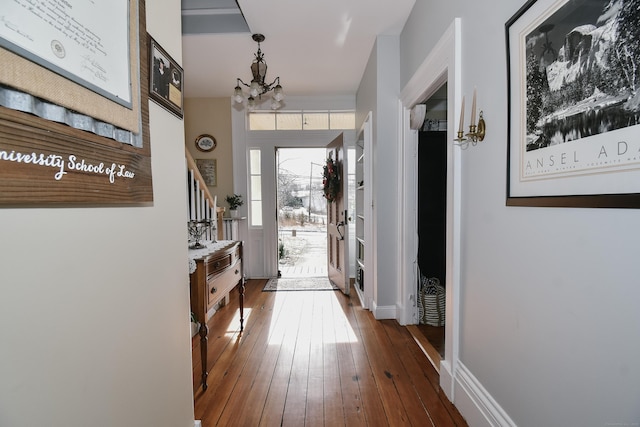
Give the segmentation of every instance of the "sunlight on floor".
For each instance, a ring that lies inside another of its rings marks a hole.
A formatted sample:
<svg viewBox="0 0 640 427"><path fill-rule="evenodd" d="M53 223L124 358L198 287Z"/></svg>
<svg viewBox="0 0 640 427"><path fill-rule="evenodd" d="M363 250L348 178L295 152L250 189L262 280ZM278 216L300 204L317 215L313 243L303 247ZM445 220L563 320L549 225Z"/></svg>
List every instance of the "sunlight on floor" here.
<svg viewBox="0 0 640 427"><path fill-rule="evenodd" d="M240 311L238 308L235 312L234 316L229 323L227 331L225 333L226 336L230 336L239 333L240 327ZM250 317L251 312L252 308L244 308L244 325L246 328L248 318Z"/></svg>
<svg viewBox="0 0 640 427"><path fill-rule="evenodd" d="M337 299L344 297L337 291L282 291L276 293L274 306L269 331L269 344L280 345L284 338L287 330L292 323L301 324L313 324L313 329L317 331L322 330L322 344L354 343L358 341L357 337ZM300 330L307 332L313 330L301 326ZM292 307L303 308L301 312ZM322 325L316 325L317 321L322 321ZM311 340L320 338L312 336ZM323 310L318 313L318 309Z"/></svg>

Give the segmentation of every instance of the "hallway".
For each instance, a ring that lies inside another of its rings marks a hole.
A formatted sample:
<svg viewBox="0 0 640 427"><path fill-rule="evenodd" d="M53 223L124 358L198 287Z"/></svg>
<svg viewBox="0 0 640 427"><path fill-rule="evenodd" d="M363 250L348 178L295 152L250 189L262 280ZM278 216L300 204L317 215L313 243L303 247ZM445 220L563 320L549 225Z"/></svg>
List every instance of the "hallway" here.
<svg viewBox="0 0 640 427"><path fill-rule="evenodd" d="M277 292L261 292L265 280L248 280L246 287L245 310L245 330L240 334L237 291L232 292L230 304L222 308L209 322L209 387L205 393L197 385L200 369L198 339L194 338L193 359L196 419L202 420L204 427L219 426L293 426L311 425L340 426L369 425L466 426L457 410L448 401L438 386L438 375L405 328L390 320L376 321L368 311L362 309L356 297L349 298L332 291L305 292L301 291Z"/></svg>

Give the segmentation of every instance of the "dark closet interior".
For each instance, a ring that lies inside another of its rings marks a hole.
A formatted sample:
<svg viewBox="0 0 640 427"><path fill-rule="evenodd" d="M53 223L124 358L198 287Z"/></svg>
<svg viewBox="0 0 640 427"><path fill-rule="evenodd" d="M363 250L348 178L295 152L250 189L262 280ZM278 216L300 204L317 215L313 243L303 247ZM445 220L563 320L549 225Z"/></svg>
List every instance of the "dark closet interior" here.
<svg viewBox="0 0 640 427"><path fill-rule="evenodd" d="M418 264L422 275L428 278L437 278L443 287L446 282L446 227L447 161L446 132L440 131L419 131L418 158L418 234L419 238L418 255ZM436 350L444 358L444 326L417 325L421 331Z"/></svg>
<svg viewBox="0 0 640 427"><path fill-rule="evenodd" d="M445 285L446 261L445 254L446 233L446 132L433 131L421 132L419 134L418 159L418 234L419 238L418 263L422 274L427 277L435 277L439 279L441 284Z"/></svg>

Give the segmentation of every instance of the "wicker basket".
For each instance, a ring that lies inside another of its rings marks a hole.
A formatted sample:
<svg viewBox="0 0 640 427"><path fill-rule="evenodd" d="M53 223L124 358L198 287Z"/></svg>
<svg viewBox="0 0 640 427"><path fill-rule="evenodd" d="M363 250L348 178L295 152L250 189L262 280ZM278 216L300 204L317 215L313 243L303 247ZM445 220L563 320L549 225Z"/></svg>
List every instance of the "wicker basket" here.
<svg viewBox="0 0 640 427"><path fill-rule="evenodd" d="M445 289L440 283L439 279L435 278L427 278L422 276L417 300L418 304L419 323L434 326L444 326L445 322L445 308L446 304Z"/></svg>

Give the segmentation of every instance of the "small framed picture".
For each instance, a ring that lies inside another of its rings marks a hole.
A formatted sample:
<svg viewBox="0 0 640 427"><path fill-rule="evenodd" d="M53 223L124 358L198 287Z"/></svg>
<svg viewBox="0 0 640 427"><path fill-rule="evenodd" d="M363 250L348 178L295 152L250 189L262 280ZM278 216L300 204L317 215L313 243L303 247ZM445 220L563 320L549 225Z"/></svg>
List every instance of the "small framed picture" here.
<svg viewBox="0 0 640 427"><path fill-rule="evenodd" d="M204 152L209 152L215 149L217 145L216 139L212 136L207 134L202 134L196 138L195 143L197 149Z"/></svg>
<svg viewBox="0 0 640 427"><path fill-rule="evenodd" d="M207 186L217 186L217 163L216 159L195 159L196 164Z"/></svg>
<svg viewBox="0 0 640 427"><path fill-rule="evenodd" d="M150 98L160 105L180 118L183 118L183 79L184 75L183 70L152 37L148 34L149 44L150 76L149 80L150 84L149 90Z"/></svg>

